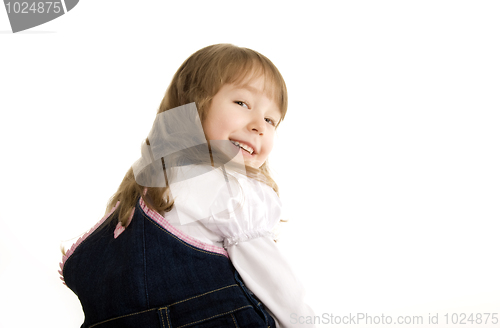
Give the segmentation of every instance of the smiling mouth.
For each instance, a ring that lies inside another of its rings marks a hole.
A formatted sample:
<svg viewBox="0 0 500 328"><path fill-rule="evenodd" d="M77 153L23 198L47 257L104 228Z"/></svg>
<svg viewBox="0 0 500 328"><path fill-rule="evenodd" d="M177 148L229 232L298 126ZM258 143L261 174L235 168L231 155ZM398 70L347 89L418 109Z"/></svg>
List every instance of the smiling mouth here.
<svg viewBox="0 0 500 328"><path fill-rule="evenodd" d="M233 144L248 152L251 156L254 152L254 150L250 146L240 143L236 141L230 140Z"/></svg>

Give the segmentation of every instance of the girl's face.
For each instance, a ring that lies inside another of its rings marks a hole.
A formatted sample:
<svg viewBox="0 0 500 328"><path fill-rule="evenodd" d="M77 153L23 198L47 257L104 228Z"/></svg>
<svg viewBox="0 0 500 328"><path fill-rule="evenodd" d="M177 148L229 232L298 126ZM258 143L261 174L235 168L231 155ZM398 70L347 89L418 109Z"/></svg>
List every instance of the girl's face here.
<svg viewBox="0 0 500 328"><path fill-rule="evenodd" d="M203 129L208 140L228 140L240 143L245 164L258 169L267 159L273 147L275 127L281 117L281 113L277 104L266 95L264 88L264 76L252 80L248 83L240 86L233 84L224 84L212 100L203 124Z"/></svg>

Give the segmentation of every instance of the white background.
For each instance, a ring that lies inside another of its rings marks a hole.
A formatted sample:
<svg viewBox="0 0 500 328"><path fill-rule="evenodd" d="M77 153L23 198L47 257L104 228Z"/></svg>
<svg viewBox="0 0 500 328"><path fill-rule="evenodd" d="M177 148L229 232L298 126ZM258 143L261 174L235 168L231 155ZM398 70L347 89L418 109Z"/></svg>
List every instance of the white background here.
<svg viewBox="0 0 500 328"><path fill-rule="evenodd" d="M200 48L216 43L231 43L260 51L275 63L287 82L290 103L288 113L278 132L275 149L270 161L281 190L285 219L280 245L308 291L309 301L318 315L365 312L369 315L425 315L438 313L441 324L446 313L500 312L499 220L500 172L500 4L495 1L335 1L279 2L179 1L82 1L71 11L57 19L24 32L12 34L6 12L0 8L0 129L2 190L0 220L0 327L29 327L39 324L52 327L79 327L84 317L77 297L58 280L59 244L83 233L103 216L107 200L116 190L129 166L140 156L140 144L150 130L158 106L175 71L186 58Z"/></svg>

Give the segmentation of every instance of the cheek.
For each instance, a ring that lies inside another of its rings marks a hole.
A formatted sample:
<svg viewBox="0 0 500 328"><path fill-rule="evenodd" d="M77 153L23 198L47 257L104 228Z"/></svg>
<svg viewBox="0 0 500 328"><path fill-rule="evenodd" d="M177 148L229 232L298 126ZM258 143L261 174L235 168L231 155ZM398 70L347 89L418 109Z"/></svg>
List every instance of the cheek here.
<svg viewBox="0 0 500 328"><path fill-rule="evenodd" d="M207 118L203 124L202 125L205 135L209 140L216 140L221 139L222 131L224 130L222 125L221 122L214 118Z"/></svg>
<svg viewBox="0 0 500 328"><path fill-rule="evenodd" d="M270 154L274 146L274 138L269 138L271 139L266 140L265 147L265 152L266 158Z"/></svg>
<svg viewBox="0 0 500 328"><path fill-rule="evenodd" d="M210 126L209 127L211 132L219 135L223 135L229 133L234 127L238 125L239 120L239 117L232 115L234 116L228 115L224 115L224 113L216 113L219 115L214 115L209 122L210 122Z"/></svg>

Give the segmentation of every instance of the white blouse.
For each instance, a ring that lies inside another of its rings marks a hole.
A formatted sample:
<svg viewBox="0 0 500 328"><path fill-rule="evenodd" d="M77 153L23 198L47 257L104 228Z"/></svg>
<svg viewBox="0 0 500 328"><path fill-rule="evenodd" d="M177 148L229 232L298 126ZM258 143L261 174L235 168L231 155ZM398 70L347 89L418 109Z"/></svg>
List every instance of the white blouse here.
<svg viewBox="0 0 500 328"><path fill-rule="evenodd" d="M275 236L274 232L280 220L281 208L281 201L272 188L263 183L236 172L227 173L220 170L207 171L206 167L190 165L173 168L172 174L176 175L169 187L175 202L173 209L165 214L165 218L178 229L194 238L211 245L224 247L227 251L231 261L246 285L266 307L276 320L278 327L314 327L314 325L291 324L292 313L296 317L314 316L312 309L304 303L304 289L293 273L290 266L280 252L274 240Z"/></svg>

